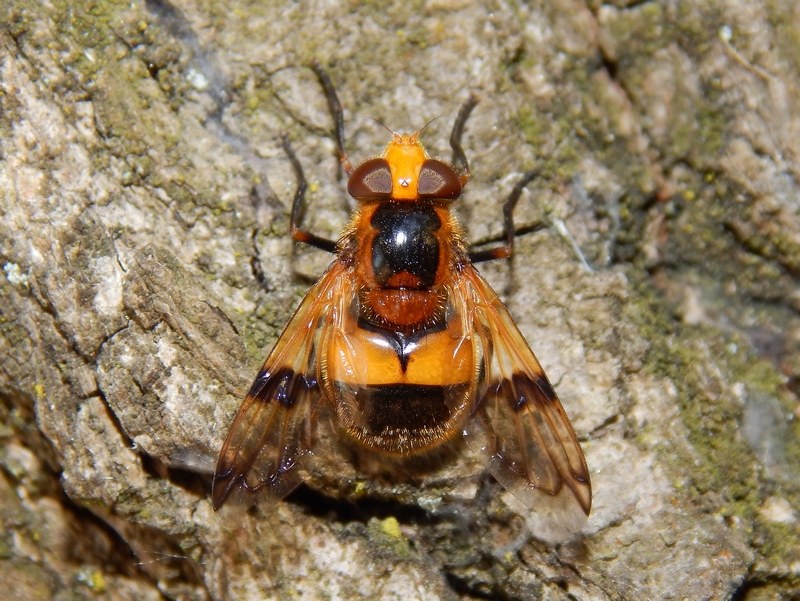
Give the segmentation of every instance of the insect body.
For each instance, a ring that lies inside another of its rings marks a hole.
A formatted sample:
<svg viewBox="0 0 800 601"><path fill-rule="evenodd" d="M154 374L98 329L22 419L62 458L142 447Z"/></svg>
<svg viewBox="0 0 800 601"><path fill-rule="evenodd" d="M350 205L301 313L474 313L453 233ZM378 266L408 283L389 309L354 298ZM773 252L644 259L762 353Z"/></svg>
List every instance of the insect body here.
<svg viewBox="0 0 800 601"><path fill-rule="evenodd" d="M318 237L300 228L305 182L299 162L286 141L284 145L299 181L292 212L292 237L337 254L328 269L308 293L273 349L243 402L221 450L214 479L213 504L218 509L232 491L262 492L278 500L299 485L315 441L315 423L321 414L329 415L344 442L376 455L400 461L431 453L457 439L470 427L483 427L488 441L481 448L491 473L525 503L536 506L538 496L562 499L588 514L591 503L589 476L584 456L568 419L543 370L500 300L474 267L474 262L510 256L513 243L512 209L533 173L524 176L505 204L505 244L493 249L470 252L450 208L469 179L468 165L460 143L465 121L475 104L471 98L458 115L451 139L453 165L429 157L419 140L419 133L394 135L381 156L352 168L343 149L341 109L327 74L315 67L337 122L337 142L343 167L349 174L348 191L359 204L338 243Z"/></svg>

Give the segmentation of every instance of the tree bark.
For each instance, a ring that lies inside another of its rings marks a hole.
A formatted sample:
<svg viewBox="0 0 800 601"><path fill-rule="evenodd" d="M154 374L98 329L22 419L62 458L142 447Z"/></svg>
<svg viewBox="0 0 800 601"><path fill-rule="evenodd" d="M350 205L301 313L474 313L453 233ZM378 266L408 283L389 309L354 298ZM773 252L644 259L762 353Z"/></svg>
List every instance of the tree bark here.
<svg viewBox="0 0 800 601"><path fill-rule="evenodd" d="M0 521L0 580L16 599L791 599L800 588L800 287L800 12L793 2L598 2L496 3L489 9L465 2L365 4L139 2L41 3L7 0L0 9L0 260ZM473 92L481 99L465 134L472 179L457 208L471 240L495 238L502 227L501 202L524 171L540 169L516 209L520 234L511 266L483 264L555 385L585 449L595 492L592 514L577 540L548 544L500 486L479 474L444 473L419 487L362 480L355 491L336 478L311 484L274 506L214 513L209 502L210 475L225 433L249 383L308 286L330 258L315 250L294 249L286 233L294 179L279 138L286 131L310 179L308 228L335 239L350 209L337 164L325 98L307 64L325 63L345 107L348 152L355 162L380 154L388 135L371 117L400 132L417 129L437 116L422 136L432 156L450 157L447 137L458 107Z"/></svg>

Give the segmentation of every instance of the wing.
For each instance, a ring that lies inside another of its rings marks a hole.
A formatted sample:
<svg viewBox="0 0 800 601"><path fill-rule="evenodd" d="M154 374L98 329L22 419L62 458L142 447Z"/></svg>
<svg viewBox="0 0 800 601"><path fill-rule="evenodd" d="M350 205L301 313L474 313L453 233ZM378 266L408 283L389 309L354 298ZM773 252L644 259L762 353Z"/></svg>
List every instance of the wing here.
<svg viewBox="0 0 800 601"><path fill-rule="evenodd" d="M311 451L314 421L320 407L319 366L317 352L341 321L342 312L352 300L354 294L347 267L339 261L335 261L308 293L284 330L253 383L236 416L220 452L212 487L212 501L215 509L219 509L232 492L239 491L253 497L257 493L265 495L269 500L277 501L296 488L305 478L301 460Z"/></svg>
<svg viewBox="0 0 800 601"><path fill-rule="evenodd" d="M477 444L490 456L489 471L499 482L528 507L541 514L553 514L545 519L558 521L568 530L574 532L585 519L591 508L591 489L589 473L583 453L570 422L555 392L541 366L503 304L489 285L472 266L468 265L460 273L453 287L454 300L461 303L468 325L478 338L482 354L481 385L479 389L476 422L486 429L483 438L466 431L467 444Z"/></svg>

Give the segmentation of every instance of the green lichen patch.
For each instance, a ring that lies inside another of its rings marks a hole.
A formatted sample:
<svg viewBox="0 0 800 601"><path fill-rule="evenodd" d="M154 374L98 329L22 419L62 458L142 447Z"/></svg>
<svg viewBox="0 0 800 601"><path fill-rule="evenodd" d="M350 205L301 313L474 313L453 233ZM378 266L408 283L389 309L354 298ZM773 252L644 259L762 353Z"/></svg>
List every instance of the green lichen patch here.
<svg viewBox="0 0 800 601"><path fill-rule="evenodd" d="M647 288L640 288L640 302L626 311L651 344L645 366L657 376L669 378L677 388L676 397L682 421L688 432L694 458L671 446L661 448L660 453L670 466L679 485L679 494L687 503L696 504L711 514L739 521L753 541L761 540L760 550L768 564L786 566L795 560L798 536L787 527L765 524L758 512L768 491L781 490L796 503L800 487L792 480L777 480L764 466L750 434L742 427L747 418L748 405L764 395L780 403L787 415L791 402L786 393L783 380L771 364L758 357L744 339L709 327L688 327L675 321L663 301ZM770 448L780 453L784 473L800 473L800 455L796 441L799 437L797 420L789 420L787 427L755 433L764 437L780 437L780 443Z"/></svg>
<svg viewBox="0 0 800 601"><path fill-rule="evenodd" d="M615 54L622 67L640 57L645 57L653 54L665 45L669 39L669 27L664 8L659 2L646 2L634 8L618 11L613 19L606 22L610 34L618 48L625 49L624 54L620 51Z"/></svg>
<svg viewBox="0 0 800 601"><path fill-rule="evenodd" d="M796 80L800 80L800 30L797 26L797 7L794 3L781 0L769 0L766 2L769 22L773 29L771 38L779 51L782 59L787 61L791 64Z"/></svg>

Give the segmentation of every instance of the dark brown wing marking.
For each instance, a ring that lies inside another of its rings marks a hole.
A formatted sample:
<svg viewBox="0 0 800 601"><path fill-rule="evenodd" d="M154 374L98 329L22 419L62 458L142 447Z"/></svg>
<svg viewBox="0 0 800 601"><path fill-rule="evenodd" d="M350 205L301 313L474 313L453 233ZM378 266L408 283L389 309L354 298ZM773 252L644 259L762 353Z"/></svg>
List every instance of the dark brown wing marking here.
<svg viewBox="0 0 800 601"><path fill-rule="evenodd" d="M583 453L569 420L555 392L541 366L503 304L488 284L472 266L464 266L454 285L454 302L463 302L463 314L472 318L471 329L477 334L483 355L483 375L478 398L479 417L475 420L489 429L489 448L484 450L491 455L489 470L496 479L526 505L539 511L555 508L555 513L567 513L563 521L577 523L575 512L588 515L591 507L591 489L589 473ZM468 445L477 439L467 434ZM573 506L561 509L558 505Z"/></svg>
<svg viewBox="0 0 800 601"><path fill-rule="evenodd" d="M273 502L279 500L297 487L305 477L301 460L311 449L314 420L319 408L319 364L317 352L341 321L340 317L354 297L347 266L336 260L307 295L284 330L251 387L236 416L224 443L217 463L212 490L213 507L219 509L232 492L262 493Z"/></svg>

